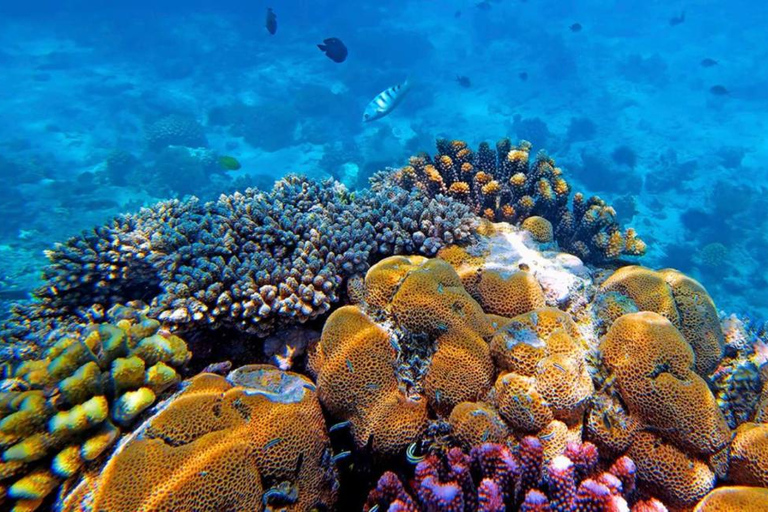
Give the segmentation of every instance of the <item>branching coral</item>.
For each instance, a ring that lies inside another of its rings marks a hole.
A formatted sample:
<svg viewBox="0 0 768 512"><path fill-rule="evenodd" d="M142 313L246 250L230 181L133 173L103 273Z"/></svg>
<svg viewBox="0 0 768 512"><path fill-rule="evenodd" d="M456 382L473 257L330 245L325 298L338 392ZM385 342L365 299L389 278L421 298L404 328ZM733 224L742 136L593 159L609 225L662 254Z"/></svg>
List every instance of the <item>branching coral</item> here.
<svg viewBox="0 0 768 512"><path fill-rule="evenodd" d="M405 252L432 255L445 244L466 242L476 221L466 207L446 198L429 198L418 191L406 192L399 188L353 195L335 181L318 182L291 175L278 182L272 192L253 190L222 197L216 202L202 204L195 200L163 202L136 214L119 217L110 223L76 237L48 252L51 264L43 274L47 284L36 292L40 302L16 315L13 322L23 337L24 327L37 319L82 316L93 304L110 305L140 298L150 303L153 316L181 331L197 326L232 327L245 332L268 335L276 324L299 323L326 313L335 301L344 278L365 272L371 263L387 255Z"/></svg>
<svg viewBox="0 0 768 512"><path fill-rule="evenodd" d="M63 480L73 475L85 465L99 457L120 435L120 428L129 426L138 415L153 404L159 394L180 380L176 370L185 365L191 356L184 342L178 337L159 332L160 323L123 308L117 308L110 316L123 318L114 324L105 323L91 327L81 336L66 336L51 344L40 359L26 361L13 367L10 378L3 382L4 391L0 395L0 446L3 450L0 479L4 496L26 510L35 508Z"/></svg>
<svg viewBox="0 0 768 512"><path fill-rule="evenodd" d="M432 158L426 154L421 154L410 159L408 165L382 178L379 187L385 187L393 183L408 189L419 189L432 196L446 194L470 206L476 214L493 221L503 221L519 224L534 216L549 222L554 229L554 237L562 249L572 253L587 261L598 263L626 255L635 256L644 254L646 247L631 228L622 232L617 222L615 210L598 197L586 198L580 193L575 194L569 208L570 186L562 176L562 171L545 153L539 153L532 164L530 160L530 143L524 142L515 148L507 138L497 142L496 152L483 142L475 153L462 141L437 140L437 155ZM547 226L539 221L526 223L540 239L549 238Z"/></svg>
<svg viewBox="0 0 768 512"><path fill-rule="evenodd" d="M234 370L226 377L202 373L187 383L185 389L168 402L120 445L97 476L87 475L69 493L65 493L60 508L65 511L90 510L131 511L142 510L255 510L259 509L308 510L314 508L331 508L335 502L337 489L336 473L321 410L312 382L304 376L279 370L268 365L251 365Z"/></svg>
<svg viewBox="0 0 768 512"><path fill-rule="evenodd" d="M365 512L392 510L428 511L439 510L499 512L505 510L576 512L581 511L608 512L629 510L629 503L635 504L632 510L666 512L665 507L655 499L636 502L635 488L636 468L630 458L622 457L614 461L607 471L601 471L597 451L592 444L569 444L564 455L558 456L545 467L542 447L537 438L527 437L522 440L517 450L513 451L501 444L485 443L472 448L468 455L456 447L443 454L432 454L417 465L414 476L407 488L393 472L384 473L377 485L370 493L364 508Z"/></svg>

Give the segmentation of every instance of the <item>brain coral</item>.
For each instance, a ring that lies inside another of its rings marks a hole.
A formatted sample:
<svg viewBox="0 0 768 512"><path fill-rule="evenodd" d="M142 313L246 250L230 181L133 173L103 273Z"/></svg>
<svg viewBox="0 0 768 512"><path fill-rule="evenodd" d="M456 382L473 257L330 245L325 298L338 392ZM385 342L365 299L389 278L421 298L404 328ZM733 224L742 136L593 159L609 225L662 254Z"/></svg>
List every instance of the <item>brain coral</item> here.
<svg viewBox="0 0 768 512"><path fill-rule="evenodd" d="M127 317L114 324L104 323L90 327L80 336L65 336L52 343L40 359L32 359L15 365L10 378L3 382L3 390L0 394L0 447L3 451L0 478L4 500L15 500L17 507L32 510L63 481L100 456L120 436L120 428L129 426L138 415L154 403L156 396L180 380L176 370L185 365L191 356L184 341L174 335L165 335L159 332L160 322L123 311L122 315Z"/></svg>
<svg viewBox="0 0 768 512"><path fill-rule="evenodd" d="M152 314L177 330L225 327L266 336L278 325L299 323L326 313L335 301L345 278L366 272L370 264L387 255L405 252L432 255L445 244L468 241L476 221L466 206L444 197L431 198L418 191L407 192L395 187L385 191L350 194L339 182L318 182L291 175L279 181L270 193L251 189L203 205L194 199L163 202L134 214L125 215L57 246L47 254L51 264L44 273L45 285L35 293L39 301L15 315L6 330L9 339L35 342L33 330L43 330L39 324L78 320L96 303L106 308L138 298L150 303Z"/></svg>
<svg viewBox="0 0 768 512"><path fill-rule="evenodd" d="M768 423L744 423L736 429L731 445L730 455L731 459L729 479L739 485L752 485L764 487L768 487Z"/></svg>
<svg viewBox="0 0 768 512"><path fill-rule="evenodd" d="M710 455L722 449L730 440L730 431L712 393L703 379L693 371L694 359L693 351L680 333L668 319L654 312L641 312L625 315L616 320L601 342L600 347L605 364L615 379L623 401L627 404L630 412L638 417L643 425L657 431L680 447L693 453Z"/></svg>
<svg viewBox="0 0 768 512"><path fill-rule="evenodd" d="M530 143L524 142L515 148L508 139L499 140L494 152L487 143L482 143L476 152L469 149L464 141L440 139L437 143L437 153L433 158L423 153L411 158L406 166L389 175L380 177L379 186L383 188L395 184L407 189L419 189L432 196L446 194L470 206L476 214L493 221L503 221L519 224L531 217L540 217L554 227L554 238L562 249L594 263L617 258L623 255L643 255L645 246L632 229L622 232L617 222L615 210L598 197L585 199L582 194L575 194L570 209L569 204L570 187L562 176L562 171L545 153L539 153L532 164L530 160ZM527 225L542 240L549 238L546 226L541 222L529 221Z"/></svg>
<svg viewBox="0 0 768 512"><path fill-rule="evenodd" d="M426 426L428 409L446 416L458 402L476 400L487 392L492 384L493 367L486 339L491 336L492 329L481 308L464 289L458 276L451 266L439 259L394 256L383 260L369 270L365 279L365 297L360 305L340 308L329 317L315 351L310 357L310 365L317 375L319 397L331 413L341 419L350 421L356 442L360 447L370 443L377 453L395 454L417 438Z"/></svg>
<svg viewBox="0 0 768 512"><path fill-rule="evenodd" d="M705 290L699 283L675 270L669 269L657 271L638 266L626 266L615 271L601 286L601 293L617 292L631 299L639 311L653 311L665 317L678 328L692 348L696 359L695 364L696 372L705 377L717 366L723 357L724 338L714 303Z"/></svg>
<svg viewBox="0 0 768 512"><path fill-rule="evenodd" d="M302 510L331 508L336 501L337 481L321 409L312 382L304 376L279 370L268 365L253 365L236 369L226 378L211 374L201 374L187 383L184 389L120 445L97 476L85 479L61 500L61 510L159 511L190 510L202 511L275 509Z"/></svg>
<svg viewBox="0 0 768 512"><path fill-rule="evenodd" d="M694 512L761 512L768 509L768 489L761 487L728 486L716 488L712 491L695 507Z"/></svg>
<svg viewBox="0 0 768 512"><path fill-rule="evenodd" d="M529 383L531 392L518 395L516 400L509 401L503 391L495 398L507 416L528 416L537 411L540 420L530 417L528 427L539 425L548 415L540 409L545 402L553 417L569 422L580 418L587 400L594 390L586 359L587 353L585 343L575 324L568 314L553 308L541 308L516 317L497 331L491 341L490 348L497 368L505 372L512 372L502 376L510 383L525 387L525 382Z"/></svg>

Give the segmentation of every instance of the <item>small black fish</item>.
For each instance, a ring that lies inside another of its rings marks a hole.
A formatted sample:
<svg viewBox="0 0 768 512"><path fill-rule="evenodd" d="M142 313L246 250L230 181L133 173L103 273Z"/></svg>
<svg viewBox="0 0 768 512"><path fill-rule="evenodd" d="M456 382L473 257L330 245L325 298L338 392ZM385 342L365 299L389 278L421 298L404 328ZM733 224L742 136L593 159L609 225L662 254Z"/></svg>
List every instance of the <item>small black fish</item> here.
<svg viewBox="0 0 768 512"><path fill-rule="evenodd" d="M527 81L528 77L528 73L526 72L522 72L518 75L521 81Z"/></svg>
<svg viewBox="0 0 768 512"><path fill-rule="evenodd" d="M724 96L729 94L729 92L724 86L720 85L715 85L710 88L710 93L716 96Z"/></svg>
<svg viewBox="0 0 768 512"><path fill-rule="evenodd" d="M707 68L712 67L718 65L718 63L716 60L709 58L704 58L700 63L701 66Z"/></svg>
<svg viewBox="0 0 768 512"><path fill-rule="evenodd" d="M682 11L680 15L678 16L673 16L673 17L669 19L669 25L672 26L676 26L682 24L685 20L685 11Z"/></svg>
<svg viewBox="0 0 768 512"><path fill-rule="evenodd" d="M580 23L574 23L569 27L572 32L577 33L581 31L583 27L582 26Z"/></svg>
<svg viewBox="0 0 768 512"><path fill-rule="evenodd" d="M271 7L267 9L265 26L268 31L271 35L275 34L277 30L277 21L276 16Z"/></svg>
<svg viewBox="0 0 768 512"><path fill-rule="evenodd" d="M335 62L340 63L345 61L348 55L348 49L340 39L334 37L325 39L322 44L317 44L318 48L326 54L329 58Z"/></svg>
<svg viewBox="0 0 768 512"><path fill-rule="evenodd" d="M457 75L456 78L457 83L462 87L467 88L471 87L471 81L469 77L460 75Z"/></svg>

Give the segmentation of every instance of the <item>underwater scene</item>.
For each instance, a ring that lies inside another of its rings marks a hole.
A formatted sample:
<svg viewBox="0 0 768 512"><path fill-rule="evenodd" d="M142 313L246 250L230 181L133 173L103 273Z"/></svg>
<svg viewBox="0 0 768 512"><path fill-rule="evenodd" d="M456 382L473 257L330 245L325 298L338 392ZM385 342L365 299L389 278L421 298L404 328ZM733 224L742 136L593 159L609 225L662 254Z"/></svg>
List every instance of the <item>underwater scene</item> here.
<svg viewBox="0 0 768 512"><path fill-rule="evenodd" d="M337 0L98 2L94 0L0 0L0 511L308 511L747 512L768 510L768 93L767 3L752 0L675 2L618 0L431 0L392 2Z"/></svg>

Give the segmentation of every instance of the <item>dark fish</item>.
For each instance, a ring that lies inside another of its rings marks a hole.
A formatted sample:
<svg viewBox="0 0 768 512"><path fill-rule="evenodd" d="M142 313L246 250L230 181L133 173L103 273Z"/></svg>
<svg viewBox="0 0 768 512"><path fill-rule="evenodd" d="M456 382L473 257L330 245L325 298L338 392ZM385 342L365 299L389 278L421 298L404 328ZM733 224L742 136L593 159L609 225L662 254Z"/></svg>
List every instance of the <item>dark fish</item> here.
<svg viewBox="0 0 768 512"><path fill-rule="evenodd" d="M680 15L678 16L673 16L673 17L669 19L669 25L672 26L676 26L682 24L685 20L685 11L682 11Z"/></svg>
<svg viewBox="0 0 768 512"><path fill-rule="evenodd" d="M701 66L707 68L712 67L718 65L718 63L716 60L709 58L704 58L700 63Z"/></svg>
<svg viewBox="0 0 768 512"><path fill-rule="evenodd" d="M489 11L492 7L490 2L487 0L485 0L475 5L477 8L484 11Z"/></svg>
<svg viewBox="0 0 768 512"><path fill-rule="evenodd" d="M277 21L276 16L271 7L267 9L267 10L265 27L271 35L275 34L277 30Z"/></svg>
<svg viewBox="0 0 768 512"><path fill-rule="evenodd" d="M527 81L528 77L528 76L527 72L522 72L518 75L521 81Z"/></svg>
<svg viewBox="0 0 768 512"><path fill-rule="evenodd" d="M325 53L332 61L339 63L344 62L348 54L348 49L340 39L336 38L326 38L323 43L317 45L319 49Z"/></svg>
<svg viewBox="0 0 768 512"><path fill-rule="evenodd" d="M458 18L461 17L462 13L460 10L457 10L454 14L454 18Z"/></svg>
<svg viewBox="0 0 768 512"><path fill-rule="evenodd" d="M581 31L583 27L582 26L580 23L574 23L569 27L572 32L576 33Z"/></svg>
<svg viewBox="0 0 768 512"><path fill-rule="evenodd" d="M467 88L471 87L471 81L469 77L460 75L457 75L456 80L458 84L462 87Z"/></svg>
<svg viewBox="0 0 768 512"><path fill-rule="evenodd" d="M710 93L716 96L724 96L729 94L729 92L724 86L720 85L715 85L710 88Z"/></svg>

